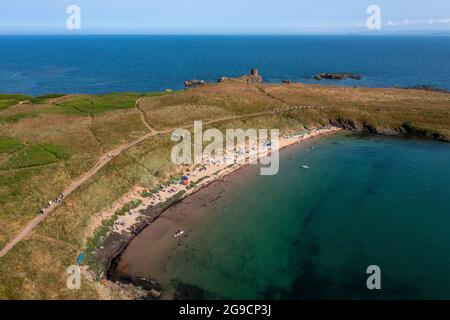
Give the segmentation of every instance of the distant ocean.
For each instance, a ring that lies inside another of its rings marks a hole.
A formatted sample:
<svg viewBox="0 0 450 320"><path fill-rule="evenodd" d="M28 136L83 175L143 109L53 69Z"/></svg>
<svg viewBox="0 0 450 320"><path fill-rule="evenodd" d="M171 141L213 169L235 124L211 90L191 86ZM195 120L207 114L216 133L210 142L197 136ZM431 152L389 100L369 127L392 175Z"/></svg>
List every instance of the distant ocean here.
<svg viewBox="0 0 450 320"><path fill-rule="evenodd" d="M336 83L340 85L382 87L428 85L450 90L450 37L426 36L385 37L350 36L0 36L0 92L39 95L50 93L101 93L131 91L144 92L183 88L184 80L195 78L213 82L221 76L238 76L249 72L250 68L258 68L266 81L276 83L286 79L308 83L315 83L313 75L322 72L347 72L364 74L363 80L344 80ZM328 80L319 83L335 83Z"/></svg>

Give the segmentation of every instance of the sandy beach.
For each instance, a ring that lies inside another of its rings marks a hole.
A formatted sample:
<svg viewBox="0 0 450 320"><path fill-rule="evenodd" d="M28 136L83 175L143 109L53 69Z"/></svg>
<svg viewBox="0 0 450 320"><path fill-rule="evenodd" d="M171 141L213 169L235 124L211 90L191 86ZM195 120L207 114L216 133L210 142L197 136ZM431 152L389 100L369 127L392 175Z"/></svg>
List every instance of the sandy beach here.
<svg viewBox="0 0 450 320"><path fill-rule="evenodd" d="M187 174L192 181L202 180L194 188L188 189L184 186L176 185L164 186L160 192L148 198L141 198L142 188L137 188L124 197L111 208L100 213L93 221L97 223L112 214L124 203L138 197L143 201L139 207L120 217L115 223L111 232L120 233L127 233L132 231L134 226L143 216L140 211L150 206L154 206L165 201L181 190L185 191L183 196L184 200L174 205L144 229L130 242L131 250L126 250L118 260L118 264L113 274L119 277L132 275L136 277L151 274L152 278L162 282L164 289L166 289L165 260L171 259L170 252L180 244L196 227L219 198L226 188L230 188L230 181L234 184L245 183L246 177L242 175L240 169L247 165L237 164L233 165L209 163L197 170L192 170ZM280 150L322 135L333 134L341 129L334 127L319 129L303 135L286 135L280 138L279 145ZM163 290L162 299L171 299L174 293L169 290ZM174 235L181 230L185 233L175 239ZM247 153L246 158L253 156ZM133 264L126 263L133 260ZM194 213L191 208L196 208Z"/></svg>
<svg viewBox="0 0 450 320"><path fill-rule="evenodd" d="M137 186L131 191L114 203L108 208L100 212L92 218L88 229L87 236L91 236L101 225L103 221L113 216L117 209L121 208L125 204L132 200L137 199L143 201L138 207L130 211L125 215L119 217L116 221L111 231L119 234L123 232L132 232L135 225L146 217L140 212L151 206L156 206L166 201L178 193L183 192L183 199L214 181L219 180L233 172L247 165L251 161L265 156L276 149L268 148L264 153L258 153L247 150L243 156L246 163L229 164L225 162L217 162L212 159L207 159L204 165L198 166L194 166L187 170L185 174L189 177L189 181L197 183L192 188L186 185L182 185L175 183L168 185L162 185L160 191L148 197L143 197L141 193L147 190L143 187ZM325 127L327 128L316 129L304 134L292 134L281 136L278 145L278 150L281 150L292 145L305 141L318 136L334 133L343 129L336 127ZM235 149L243 149L240 145ZM228 149L226 153L231 152ZM236 153L236 150L231 151Z"/></svg>

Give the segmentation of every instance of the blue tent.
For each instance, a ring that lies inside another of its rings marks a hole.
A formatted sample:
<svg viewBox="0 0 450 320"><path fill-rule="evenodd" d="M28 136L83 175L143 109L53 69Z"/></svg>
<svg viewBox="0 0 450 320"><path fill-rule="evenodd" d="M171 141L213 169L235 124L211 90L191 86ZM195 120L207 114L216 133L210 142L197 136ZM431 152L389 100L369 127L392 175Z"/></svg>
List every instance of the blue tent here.
<svg viewBox="0 0 450 320"><path fill-rule="evenodd" d="M85 256L85 254L84 253L80 253L77 258L77 264L80 265L83 263Z"/></svg>

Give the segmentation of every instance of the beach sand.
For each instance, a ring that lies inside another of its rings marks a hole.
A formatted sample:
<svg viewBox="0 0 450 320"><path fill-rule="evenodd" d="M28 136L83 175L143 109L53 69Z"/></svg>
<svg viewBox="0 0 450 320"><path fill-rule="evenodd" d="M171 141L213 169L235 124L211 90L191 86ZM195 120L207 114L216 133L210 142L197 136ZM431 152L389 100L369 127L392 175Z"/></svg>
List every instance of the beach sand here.
<svg viewBox="0 0 450 320"><path fill-rule="evenodd" d="M166 201L181 191L185 192L183 198L198 191L200 189L214 181L219 180L233 172L247 165L250 157L252 159L264 157L265 154L256 156L247 152L244 157L247 162L243 164L239 163L232 165L226 163L207 163L201 168L196 168L193 166L185 174L189 176L190 181L195 182L199 181L195 187L191 188L176 184L172 184L164 187L158 193L148 197L142 197L141 193L146 190L142 187L137 186L123 197L104 210L93 216L89 224L88 233L86 237L92 236L96 229L101 226L103 221L113 216L115 211L131 200L136 199L142 200L142 204L127 214L119 217L113 227L112 232L120 233L125 232L132 232L134 226L144 217L140 212L151 206L155 206ZM302 135L293 135L280 137L278 148L280 150L290 146L315 137L334 133L343 129L336 127L330 127L310 131L312 132ZM265 152L273 151L271 148Z"/></svg>

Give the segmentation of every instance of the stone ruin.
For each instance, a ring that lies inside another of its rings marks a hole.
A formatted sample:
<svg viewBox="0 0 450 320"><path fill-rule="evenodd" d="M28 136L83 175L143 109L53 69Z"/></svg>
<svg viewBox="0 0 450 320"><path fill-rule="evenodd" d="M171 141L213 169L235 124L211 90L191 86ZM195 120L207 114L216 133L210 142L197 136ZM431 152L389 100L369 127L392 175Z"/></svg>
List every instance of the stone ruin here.
<svg viewBox="0 0 450 320"><path fill-rule="evenodd" d="M263 78L259 75L259 73L258 69L251 69L251 70L250 74L235 78L221 77L218 81L218 82L237 81L244 82L248 84L259 84L263 82Z"/></svg>

